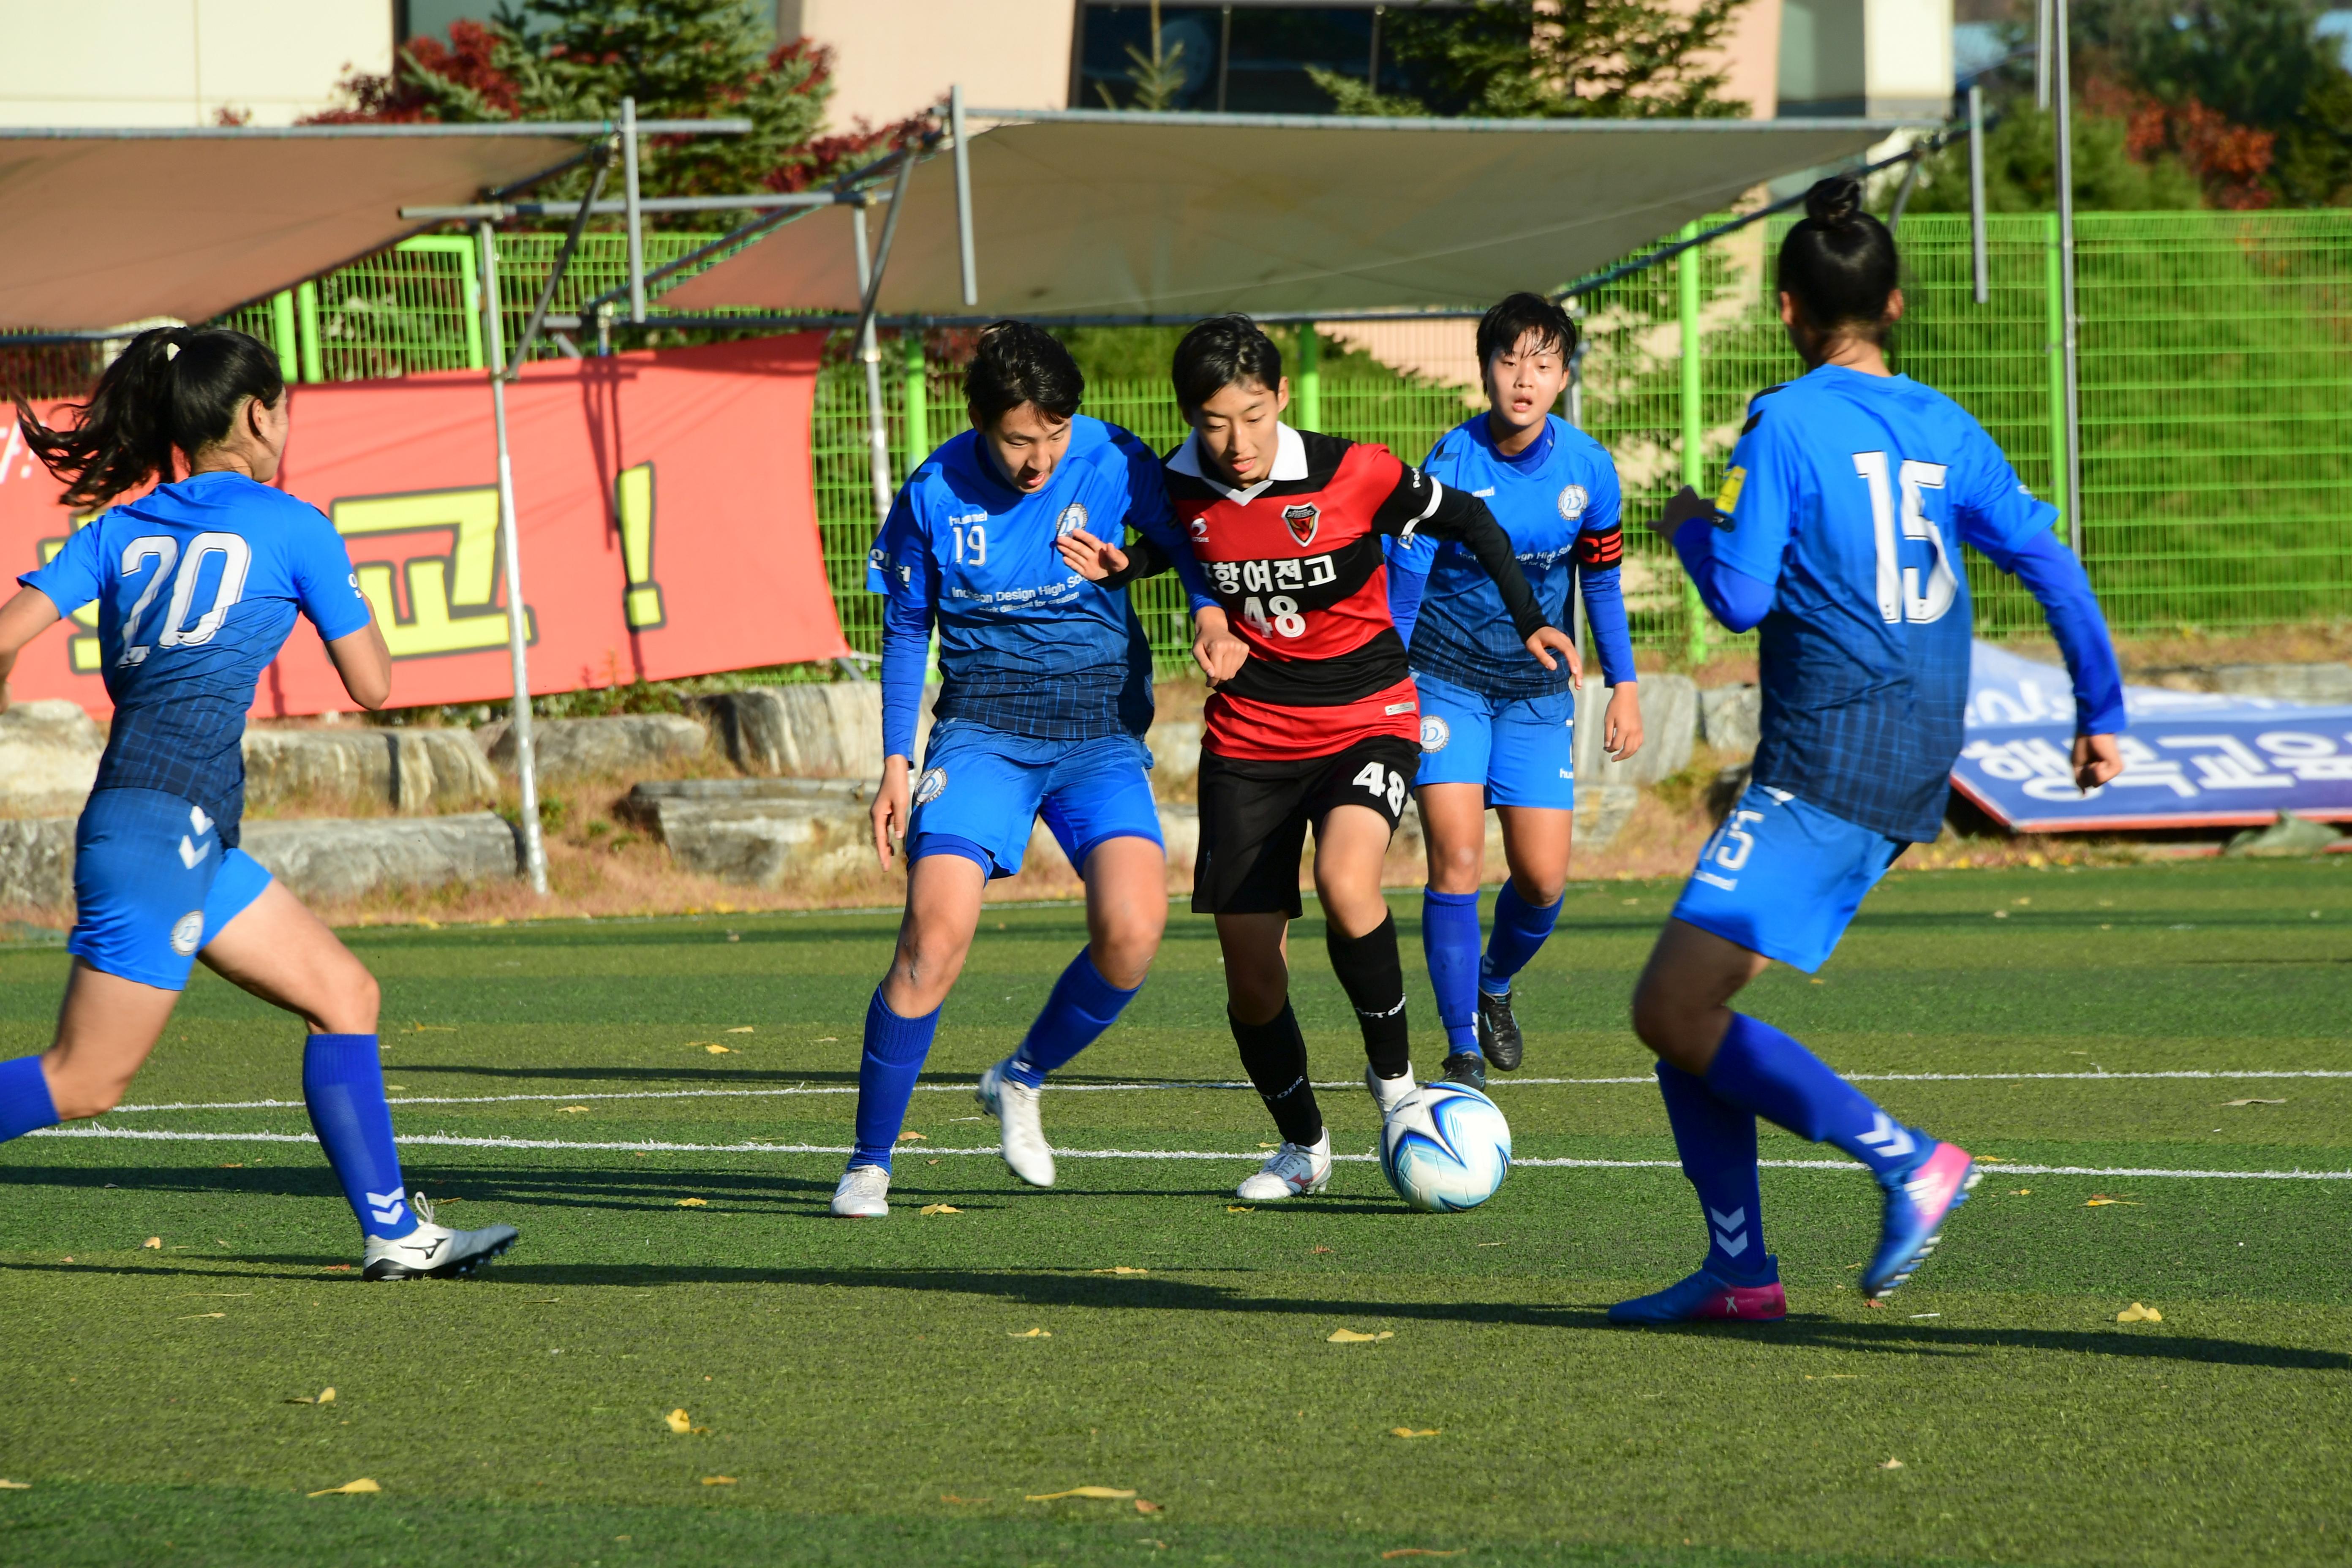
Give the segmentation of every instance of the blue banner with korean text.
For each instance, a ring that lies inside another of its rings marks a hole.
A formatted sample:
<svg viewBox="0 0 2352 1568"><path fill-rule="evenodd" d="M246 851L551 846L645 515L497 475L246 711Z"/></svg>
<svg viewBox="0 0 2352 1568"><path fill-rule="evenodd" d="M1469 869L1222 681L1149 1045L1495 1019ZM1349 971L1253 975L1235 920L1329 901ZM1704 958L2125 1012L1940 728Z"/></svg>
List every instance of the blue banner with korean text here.
<svg viewBox="0 0 2352 1568"><path fill-rule="evenodd" d="M2129 727L2119 740L2126 771L2109 785L2085 793L2074 786L2070 759L2074 714L2068 672L1979 642L1974 647L1964 749L1953 771L1954 787L2008 829L2033 833L2263 825L2284 810L2322 820L2352 820L2352 708L2134 686L2125 688Z"/></svg>

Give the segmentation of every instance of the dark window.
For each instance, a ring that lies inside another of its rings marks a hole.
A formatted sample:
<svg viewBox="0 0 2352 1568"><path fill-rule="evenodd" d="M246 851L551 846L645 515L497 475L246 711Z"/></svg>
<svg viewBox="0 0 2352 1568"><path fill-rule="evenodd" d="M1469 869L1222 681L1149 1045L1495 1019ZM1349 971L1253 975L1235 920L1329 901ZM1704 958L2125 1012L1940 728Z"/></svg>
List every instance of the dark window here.
<svg viewBox="0 0 2352 1568"><path fill-rule="evenodd" d="M1089 5L1085 8L1077 89L1071 108L1137 108L1136 55L1151 58L1150 7L1147 5ZM1182 85L1167 109L1211 111L1217 108L1218 68L1223 15L1220 6L1161 5L1160 49L1162 61L1171 60L1182 73Z"/></svg>
<svg viewBox="0 0 2352 1568"><path fill-rule="evenodd" d="M1307 74L1310 67L1361 80L1368 79L1375 28L1372 7L1235 7L1232 13L1225 108L1235 112L1326 114L1335 111L1331 99Z"/></svg>

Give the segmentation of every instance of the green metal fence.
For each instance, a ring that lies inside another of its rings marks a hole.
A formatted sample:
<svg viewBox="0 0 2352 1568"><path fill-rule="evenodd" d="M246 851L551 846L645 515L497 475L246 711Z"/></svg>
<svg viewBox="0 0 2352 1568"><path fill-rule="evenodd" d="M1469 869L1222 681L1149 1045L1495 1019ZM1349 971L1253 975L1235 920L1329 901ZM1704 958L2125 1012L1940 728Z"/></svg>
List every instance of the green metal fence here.
<svg viewBox="0 0 2352 1568"><path fill-rule="evenodd" d="M2240 628L2352 616L2352 212L2088 214L2079 220L2084 560L2113 623L2122 633ZM1682 482L1713 489L1753 392L1800 372L1779 325L1769 263L1786 223L1766 224L1612 285L1586 300L1582 420L1618 458L1629 519L1648 518ZM2054 218L2029 214L1990 220L1990 302L1973 301L1967 219L1939 214L1904 220L1906 313L1894 347L1898 367L1956 397L1985 424L2036 492L2055 499L2063 458ZM474 242L454 237L413 240L239 315L236 323L278 344L290 372L311 381L481 365ZM853 647L876 648L878 605L863 592L864 560L874 525L861 379L850 365L821 373L812 437L825 568ZM1464 390L1397 380L1327 379L1304 396L1329 430L1416 458L1473 407ZM1669 553L1645 529L1629 528L1626 588L1637 643L1687 658L1735 641L1706 621ZM963 423L954 375L919 363L885 382L895 477ZM1183 434L1164 382L1096 384L1087 411L1128 426L1163 451ZM510 340L527 313L559 237L502 237L503 302ZM557 299L563 310L624 280L620 237L589 235ZM1980 626L1995 635L2040 620L2028 596L1971 556ZM1182 659L1183 619L1171 581L1141 591L1156 648L1171 664ZM649 234L648 263L659 265L709 237Z"/></svg>

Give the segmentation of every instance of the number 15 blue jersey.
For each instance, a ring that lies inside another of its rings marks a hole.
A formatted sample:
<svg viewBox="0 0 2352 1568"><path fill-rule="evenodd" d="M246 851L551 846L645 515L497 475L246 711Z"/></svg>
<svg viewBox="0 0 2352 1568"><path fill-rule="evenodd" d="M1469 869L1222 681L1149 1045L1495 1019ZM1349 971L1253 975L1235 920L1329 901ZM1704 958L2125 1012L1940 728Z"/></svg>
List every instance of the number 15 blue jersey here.
<svg viewBox="0 0 2352 1568"><path fill-rule="evenodd" d="M1778 590L1759 631L1761 731L1753 777L1866 828L1914 841L1932 841L1939 832L1951 767L1961 747L1972 633L1963 542L2008 557L2014 547L2053 526L2056 510L2032 497L1987 432L1952 399L1906 376L1876 376L1830 364L1757 397L1717 498L1713 559Z"/></svg>

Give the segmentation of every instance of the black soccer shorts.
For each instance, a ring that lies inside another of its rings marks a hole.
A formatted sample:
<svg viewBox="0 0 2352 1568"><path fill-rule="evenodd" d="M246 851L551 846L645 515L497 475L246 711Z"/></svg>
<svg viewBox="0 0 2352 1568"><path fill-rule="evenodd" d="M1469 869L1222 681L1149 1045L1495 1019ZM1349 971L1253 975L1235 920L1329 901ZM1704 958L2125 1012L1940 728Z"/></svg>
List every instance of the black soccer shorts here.
<svg viewBox="0 0 2352 1568"><path fill-rule="evenodd" d="M1374 736L1333 755L1293 761L1232 760L1203 751L1199 773L1200 833L1192 907L1196 914L1283 912L1295 919L1302 912L1299 881L1306 832L1337 805L1352 804L1378 809L1394 830L1409 796L1420 756L1416 742L1393 736Z"/></svg>

